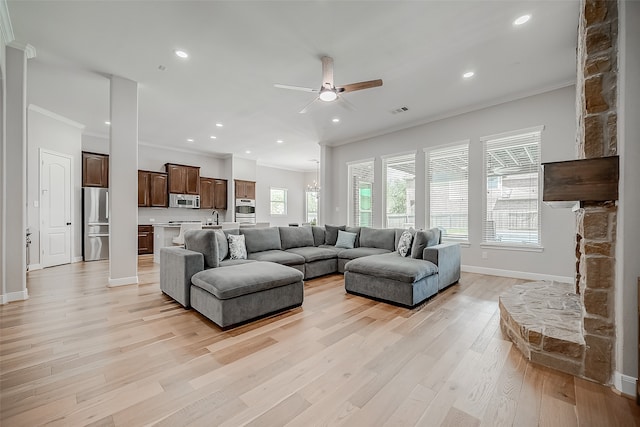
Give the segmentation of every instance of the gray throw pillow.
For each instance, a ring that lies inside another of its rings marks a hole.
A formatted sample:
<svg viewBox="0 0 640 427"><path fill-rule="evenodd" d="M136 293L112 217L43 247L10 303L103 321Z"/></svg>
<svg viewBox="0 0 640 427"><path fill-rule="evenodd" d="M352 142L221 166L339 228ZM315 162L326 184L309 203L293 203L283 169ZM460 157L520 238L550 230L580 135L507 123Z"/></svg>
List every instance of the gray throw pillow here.
<svg viewBox="0 0 640 427"><path fill-rule="evenodd" d="M247 252L245 244L245 235L229 235L228 237L229 245L230 259L247 259Z"/></svg>
<svg viewBox="0 0 640 427"><path fill-rule="evenodd" d="M225 259L229 253L229 249L227 237L224 232L220 229L216 229L215 232L218 248L218 259L221 261Z"/></svg>
<svg viewBox="0 0 640 427"><path fill-rule="evenodd" d="M337 248L353 249L356 237L356 233L346 232L347 231L338 230L338 235L335 246Z"/></svg>
<svg viewBox="0 0 640 427"><path fill-rule="evenodd" d="M326 225L325 226L325 244L328 245L335 246L337 239L338 235L338 231L342 230L343 231L347 230L345 225L340 226Z"/></svg>
<svg viewBox="0 0 640 427"><path fill-rule="evenodd" d="M360 246L359 240L361 227L351 227L347 226L345 229L345 231L353 233L357 234L356 235L355 241L354 243L354 247L356 247L356 248Z"/></svg>
<svg viewBox="0 0 640 427"><path fill-rule="evenodd" d="M411 254L411 248L413 240L413 235L409 230L404 231L400 237L398 244L398 252L403 258Z"/></svg>
<svg viewBox="0 0 640 427"><path fill-rule="evenodd" d="M423 252L426 247L433 246L439 244L440 238L440 231L437 227L429 230L420 230L416 232L412 246L411 253L411 257L417 259L423 259Z"/></svg>
<svg viewBox="0 0 640 427"><path fill-rule="evenodd" d="M323 227L317 226L312 226L312 230L314 241L314 246L319 246L325 243L325 230Z"/></svg>

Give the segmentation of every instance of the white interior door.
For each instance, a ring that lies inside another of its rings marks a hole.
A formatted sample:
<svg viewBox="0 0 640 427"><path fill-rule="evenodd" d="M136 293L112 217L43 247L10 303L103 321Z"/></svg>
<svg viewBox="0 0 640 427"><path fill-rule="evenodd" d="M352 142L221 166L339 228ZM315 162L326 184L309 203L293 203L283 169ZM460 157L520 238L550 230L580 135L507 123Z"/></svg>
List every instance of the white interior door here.
<svg viewBox="0 0 640 427"><path fill-rule="evenodd" d="M41 221L40 239L41 251L41 265L45 267L71 263L71 157L46 151L41 151L40 191Z"/></svg>

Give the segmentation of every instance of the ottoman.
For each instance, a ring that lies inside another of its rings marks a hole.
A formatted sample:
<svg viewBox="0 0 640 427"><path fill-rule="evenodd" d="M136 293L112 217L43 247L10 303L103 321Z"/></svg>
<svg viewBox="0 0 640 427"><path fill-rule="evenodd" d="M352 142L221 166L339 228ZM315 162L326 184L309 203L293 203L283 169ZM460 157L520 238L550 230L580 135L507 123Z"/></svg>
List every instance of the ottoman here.
<svg viewBox="0 0 640 427"><path fill-rule="evenodd" d="M223 328L241 323L272 313L302 305L303 299L303 274L296 269L274 263L257 261L250 264L234 265L209 269L196 273L191 280L191 307L218 325Z"/></svg>
<svg viewBox="0 0 640 427"><path fill-rule="evenodd" d="M434 295L438 292L438 267L429 261L400 256L397 252L369 256L355 259L346 263L344 276L346 292L368 297L406 307L413 307Z"/></svg>

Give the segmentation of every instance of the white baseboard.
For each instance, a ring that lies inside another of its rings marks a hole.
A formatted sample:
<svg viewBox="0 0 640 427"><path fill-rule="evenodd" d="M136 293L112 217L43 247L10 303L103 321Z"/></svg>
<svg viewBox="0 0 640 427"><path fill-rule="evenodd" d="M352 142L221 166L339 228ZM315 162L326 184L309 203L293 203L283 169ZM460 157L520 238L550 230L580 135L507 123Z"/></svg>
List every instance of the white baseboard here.
<svg viewBox="0 0 640 427"><path fill-rule="evenodd" d="M109 278L108 283L108 287L113 287L129 285L136 284L138 283L138 277L136 276L131 276L133 277L129 277L114 279Z"/></svg>
<svg viewBox="0 0 640 427"><path fill-rule="evenodd" d="M497 269L465 265L461 265L461 271L466 272L490 275L515 278L529 280L540 280L553 281L565 283L574 283L574 278L572 277L559 276L536 273Z"/></svg>
<svg viewBox="0 0 640 427"><path fill-rule="evenodd" d="M83 261L83 257L81 256L77 257L73 257L72 259L72 263L82 262Z"/></svg>
<svg viewBox="0 0 640 427"><path fill-rule="evenodd" d="M617 371L614 371L614 387L623 394L624 394L635 399L636 393L636 378L623 374Z"/></svg>
<svg viewBox="0 0 640 427"><path fill-rule="evenodd" d="M29 264L28 269L28 271L41 270L43 268L41 264Z"/></svg>
<svg viewBox="0 0 640 427"><path fill-rule="evenodd" d="M15 292L8 293L3 295L0 295L0 304L4 305L5 304L16 301L28 300L28 291L29 290L25 289L23 291Z"/></svg>

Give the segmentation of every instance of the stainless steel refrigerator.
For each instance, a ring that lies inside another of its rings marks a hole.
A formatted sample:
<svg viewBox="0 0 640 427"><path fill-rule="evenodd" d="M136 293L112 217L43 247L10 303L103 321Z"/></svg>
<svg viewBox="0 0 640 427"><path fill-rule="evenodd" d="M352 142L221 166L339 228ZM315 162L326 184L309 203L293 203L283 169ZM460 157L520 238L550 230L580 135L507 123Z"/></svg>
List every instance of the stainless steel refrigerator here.
<svg viewBox="0 0 640 427"><path fill-rule="evenodd" d="M91 188L85 187L83 190L83 217L84 225L83 229L84 237L83 253L85 261L109 259L109 194L107 188Z"/></svg>

